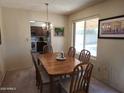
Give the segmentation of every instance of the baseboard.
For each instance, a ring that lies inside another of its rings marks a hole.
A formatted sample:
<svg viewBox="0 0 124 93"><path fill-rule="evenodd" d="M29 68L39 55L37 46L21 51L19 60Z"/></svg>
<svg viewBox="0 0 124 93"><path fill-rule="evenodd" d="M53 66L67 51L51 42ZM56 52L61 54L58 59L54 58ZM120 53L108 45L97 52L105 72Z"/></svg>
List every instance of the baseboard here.
<svg viewBox="0 0 124 93"><path fill-rule="evenodd" d="M4 75L2 77L0 84L1 87L2 85L2 84L6 75L7 71L6 71Z"/></svg>

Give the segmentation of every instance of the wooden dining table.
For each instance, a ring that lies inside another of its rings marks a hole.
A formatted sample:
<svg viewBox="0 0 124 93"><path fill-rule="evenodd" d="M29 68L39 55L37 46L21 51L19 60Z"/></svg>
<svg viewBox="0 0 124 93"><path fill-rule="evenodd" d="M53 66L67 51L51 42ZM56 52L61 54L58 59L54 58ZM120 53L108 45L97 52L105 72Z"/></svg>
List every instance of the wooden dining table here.
<svg viewBox="0 0 124 93"><path fill-rule="evenodd" d="M56 59L57 53L45 53L47 54L42 54L38 56L38 59L39 61L43 66L46 71L50 77L50 89L51 93L53 93L53 79L58 76L70 74L73 72L74 67L80 63L81 62L77 59L73 57L68 57L70 56L66 55L65 56L66 59L61 61L62 60L58 60Z"/></svg>

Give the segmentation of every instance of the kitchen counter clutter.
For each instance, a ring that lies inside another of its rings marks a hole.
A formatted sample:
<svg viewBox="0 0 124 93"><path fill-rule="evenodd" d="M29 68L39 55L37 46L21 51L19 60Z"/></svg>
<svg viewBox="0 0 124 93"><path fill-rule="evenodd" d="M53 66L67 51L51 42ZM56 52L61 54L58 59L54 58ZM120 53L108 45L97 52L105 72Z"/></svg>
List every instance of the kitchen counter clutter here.
<svg viewBox="0 0 124 93"><path fill-rule="evenodd" d="M32 52L43 52L43 46L46 45L47 45L48 39L47 41L47 37L43 36L35 36L31 37L31 40Z"/></svg>

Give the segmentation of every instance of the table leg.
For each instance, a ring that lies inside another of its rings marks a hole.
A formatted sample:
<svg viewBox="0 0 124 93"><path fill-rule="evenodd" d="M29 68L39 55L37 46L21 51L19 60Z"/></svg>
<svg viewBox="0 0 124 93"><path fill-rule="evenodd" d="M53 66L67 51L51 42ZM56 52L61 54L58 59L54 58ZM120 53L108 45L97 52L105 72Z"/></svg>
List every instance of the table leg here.
<svg viewBox="0 0 124 93"><path fill-rule="evenodd" d="M50 76L50 93L54 93L54 89L53 80L53 76Z"/></svg>

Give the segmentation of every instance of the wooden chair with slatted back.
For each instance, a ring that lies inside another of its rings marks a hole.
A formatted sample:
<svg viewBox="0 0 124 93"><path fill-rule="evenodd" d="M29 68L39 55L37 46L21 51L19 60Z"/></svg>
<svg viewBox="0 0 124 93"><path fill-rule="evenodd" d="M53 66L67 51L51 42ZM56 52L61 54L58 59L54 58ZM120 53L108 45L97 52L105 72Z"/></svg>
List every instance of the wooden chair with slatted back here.
<svg viewBox="0 0 124 93"><path fill-rule="evenodd" d="M48 74L44 71L40 69L42 69L40 65L37 65L37 70L38 78L38 82L40 90L40 93L44 92L43 91L43 87L46 85L49 85L50 84L50 80Z"/></svg>
<svg viewBox="0 0 124 93"><path fill-rule="evenodd" d="M43 53L48 53L49 52L53 53L53 49L51 45L45 45L43 48Z"/></svg>
<svg viewBox="0 0 124 93"><path fill-rule="evenodd" d="M75 57L76 49L74 47L70 47L68 51L68 56L71 57Z"/></svg>
<svg viewBox="0 0 124 93"><path fill-rule="evenodd" d="M91 55L90 51L84 49L80 52L79 59L81 62L89 62L90 61L90 57Z"/></svg>
<svg viewBox="0 0 124 93"><path fill-rule="evenodd" d="M35 72L36 72L36 85L37 87L40 88L41 85L41 80L40 79L42 79L42 80L44 83L49 83L50 82L49 77L45 71L44 69L38 60L37 57L39 55L37 53L31 53L32 56L32 59L35 67ZM39 73L42 73L42 78L41 78L41 75ZM39 69L40 68L40 70ZM40 72L39 71L40 71Z"/></svg>
<svg viewBox="0 0 124 93"><path fill-rule="evenodd" d="M61 87L65 90L66 93L88 93L90 81L90 79L93 67L93 64L89 63L82 63L78 65L74 68L72 75L71 73L71 79L64 81L60 83Z"/></svg>
<svg viewBox="0 0 124 93"><path fill-rule="evenodd" d="M36 85L39 89L40 87L40 93L44 92L43 91L43 86L51 84L50 83L50 79L47 73L43 67L40 63L40 62L37 57L38 55L38 53L31 53L33 62L35 67L36 75ZM55 77L53 81L54 83L58 82L59 78L57 77L56 78Z"/></svg>
<svg viewBox="0 0 124 93"><path fill-rule="evenodd" d="M75 57L76 49L74 47L70 47L68 51L68 56L71 57ZM62 78L66 79L67 78L71 76L69 75L63 75Z"/></svg>
<svg viewBox="0 0 124 93"><path fill-rule="evenodd" d="M36 58L35 59L36 54L35 53L31 53L32 59L35 69L36 76L35 74L36 78L36 86L40 87L39 86L39 82L38 79L39 75L38 77L38 72L37 63L38 65Z"/></svg>

